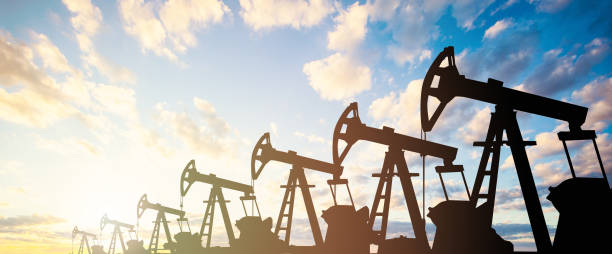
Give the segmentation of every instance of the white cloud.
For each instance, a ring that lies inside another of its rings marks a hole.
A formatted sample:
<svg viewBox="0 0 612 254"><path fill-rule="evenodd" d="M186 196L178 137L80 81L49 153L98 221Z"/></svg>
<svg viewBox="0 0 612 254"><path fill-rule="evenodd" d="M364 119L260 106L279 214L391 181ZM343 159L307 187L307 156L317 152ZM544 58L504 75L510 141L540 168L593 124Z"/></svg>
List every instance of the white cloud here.
<svg viewBox="0 0 612 254"><path fill-rule="evenodd" d="M15 43L10 37L0 34L0 85L4 87L16 87L20 89L10 92L0 88L0 118L11 122L33 127L45 127L61 119L71 116L78 112L73 106L63 101L67 98L62 92L60 86L50 77L36 66L33 62L33 50L29 47L25 45Z"/></svg>
<svg viewBox="0 0 612 254"><path fill-rule="evenodd" d="M462 139L466 144L470 144L475 141L481 139L486 135L488 128L488 124L491 118L491 111L489 107L485 107L477 112L469 122L461 127L459 129L458 135L460 139Z"/></svg>
<svg viewBox="0 0 612 254"><path fill-rule="evenodd" d="M400 0L378 0L374 1L368 1L369 12L373 20L383 20L387 21L391 19L394 15L396 10L400 5Z"/></svg>
<svg viewBox="0 0 612 254"><path fill-rule="evenodd" d="M327 0L240 0L241 9L240 14L246 24L250 26L256 31L261 29L288 26L298 29L305 27L311 27L318 24L334 10L332 4Z"/></svg>
<svg viewBox="0 0 612 254"><path fill-rule="evenodd" d="M119 8L123 22L123 27L126 32L138 39L144 53L149 49L159 56L164 56L173 61L177 61L178 60L175 54L170 50L166 44L166 32L160 20L157 19L154 12L154 6L152 2L145 3L141 0L123 0L119 2Z"/></svg>
<svg viewBox="0 0 612 254"><path fill-rule="evenodd" d="M217 115L213 107L206 101L196 97L194 100L194 105L203 114L204 118L201 122L191 117L186 112L180 113L174 112L166 109L164 103L158 103L156 107L158 114L158 123L169 129L170 133L179 139L190 149L196 152L211 158L223 157L226 158L231 158L235 155L238 137L237 133L233 132L228 123Z"/></svg>
<svg viewBox="0 0 612 254"><path fill-rule="evenodd" d="M364 5L359 5L359 1L352 4L346 11L342 10L339 15L335 18L336 25L334 31L328 32L328 48L334 50L342 50L351 51L357 47L364 39L367 31L368 10L368 6Z"/></svg>
<svg viewBox="0 0 612 254"><path fill-rule="evenodd" d="M578 90L574 91L571 95L572 99L588 104L589 110L585 124L583 128L588 129L603 130L612 119L612 78L599 77L584 86Z"/></svg>
<svg viewBox="0 0 612 254"><path fill-rule="evenodd" d="M190 47L197 45L197 40L195 34L198 30L208 27L209 25L221 22L224 16L231 11L223 2L216 0L207 0L203 1L189 0L170 0L161 5L151 2L145 2L142 0L121 0L119 3L119 8L123 23L123 27L126 32L136 38L140 43L143 53L150 51L159 56L163 56L174 62L178 62L178 58L174 51L178 52L183 53ZM171 43L174 50L169 49Z"/></svg>
<svg viewBox="0 0 612 254"><path fill-rule="evenodd" d="M513 25L513 23L512 19L503 19L498 21L493 25L486 30L483 38L487 38L491 39L496 37L500 33Z"/></svg>
<svg viewBox="0 0 612 254"><path fill-rule="evenodd" d="M330 143L330 142L323 138L314 134L308 134L310 135L297 131L296 130L293 134L298 137L303 138L304 138L310 143L321 143L323 144Z"/></svg>
<svg viewBox="0 0 612 254"><path fill-rule="evenodd" d="M231 127L225 120L221 118L217 115L216 110L211 103L200 98L194 97L193 101L196 108L200 110L205 121L208 123L209 127L215 135L222 136L226 135L231 131Z"/></svg>
<svg viewBox="0 0 612 254"><path fill-rule="evenodd" d="M91 91L92 96L100 103L100 107L105 111L121 116L128 120L136 121L138 117L136 106L136 100L134 97L134 90L128 88L99 84L92 88Z"/></svg>
<svg viewBox="0 0 612 254"><path fill-rule="evenodd" d="M56 140L49 139L41 137L42 136L35 135L36 141L36 146L41 149L43 149L60 154L67 156L91 155L96 156L100 156L102 152L101 153L101 148L82 138L76 138L74 137Z"/></svg>
<svg viewBox="0 0 612 254"><path fill-rule="evenodd" d="M222 21L223 17L230 12L229 8L221 1L217 0L168 0L159 11L159 16L166 29L175 49L181 53L185 52L187 47L192 47L196 45L197 41L194 34L199 28L205 28L210 24L218 23Z"/></svg>
<svg viewBox="0 0 612 254"><path fill-rule="evenodd" d="M92 4L90 0L63 0L63 2L66 6L71 12L77 14L70 19L73 26L76 30L91 36L97 33L103 18L100 9Z"/></svg>
<svg viewBox="0 0 612 254"><path fill-rule="evenodd" d="M90 0L63 0L64 5L68 8L68 10L75 15L71 19L71 23L75 31L75 36L80 48L83 53L81 57L87 66L93 66L103 75L107 77L112 82L117 82L135 83L135 77L133 73L126 68L122 67L110 62L96 51L91 39L96 35L103 20L101 12L99 8L92 4Z"/></svg>
<svg viewBox="0 0 612 254"><path fill-rule="evenodd" d="M390 125L397 129L397 132L401 132L418 133L420 124L419 108L420 108L419 100L421 91L422 80L413 80L407 84L405 90L398 94L392 91L387 95L373 101L369 107L368 114L378 121L385 120L392 120Z"/></svg>
<svg viewBox="0 0 612 254"><path fill-rule="evenodd" d="M38 42L31 47L36 51L43 63L44 67L58 73L76 73L76 71L69 65L67 60L61 52L45 35L32 32L32 37Z"/></svg>
<svg viewBox="0 0 612 254"><path fill-rule="evenodd" d="M370 89L371 85L371 73L368 67L356 63L356 61L350 57L340 53L336 53L328 57L320 60L310 61L303 66L303 72L308 76L309 84L322 98L329 100L342 100L353 96L363 91Z"/></svg>
<svg viewBox="0 0 612 254"><path fill-rule="evenodd" d="M278 136L278 128L276 123L274 122L270 122L270 126L271 132L273 136Z"/></svg>

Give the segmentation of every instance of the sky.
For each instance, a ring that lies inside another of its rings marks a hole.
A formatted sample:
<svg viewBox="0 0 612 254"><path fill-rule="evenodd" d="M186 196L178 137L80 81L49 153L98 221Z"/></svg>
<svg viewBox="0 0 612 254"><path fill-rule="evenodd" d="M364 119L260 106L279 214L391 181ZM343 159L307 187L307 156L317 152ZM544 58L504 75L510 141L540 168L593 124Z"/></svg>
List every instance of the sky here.
<svg viewBox="0 0 612 254"><path fill-rule="evenodd" d="M612 167L612 79L610 45L612 38L612 1L535 0L336 1L322 0L211 0L23 1L1 0L0 5L0 159L0 249L2 253L70 253L73 243L70 235L74 227L99 235L97 243L108 246L111 229L98 227L102 215L138 226L138 237L148 242L156 212L149 210L137 221L136 204L145 192L151 202L180 209L179 176L189 161L194 158L198 171L250 185L251 151L262 133L271 132L271 144L277 149L331 162L333 129L341 113L352 102L358 102L361 121L372 128L392 127L399 133L420 138L420 102L422 81L435 56L447 46L454 46L459 72L469 78L482 81L492 78L503 81L504 86L590 108L583 129L594 129L607 174ZM549 230L553 238L559 214L545 198L549 188L571 177L557 131L567 130L567 123L519 111L518 120L524 139L538 142L527 150ZM484 139L494 105L458 97L449 104L426 139L458 148L456 163L464 165L468 186L473 185L482 150L471 143ZM503 147L493 228L519 250L535 249L514 165L507 147ZM357 207L371 207L378 181L370 175L380 170L387 147L360 140L351 150L342 165ZM283 190L291 165L271 161L253 184L262 216L276 219L282 200ZM421 203L423 176L413 178L420 208L432 207L444 200L439 179L433 170L442 161L427 156L425 170L417 154L405 152L410 172L425 172L425 205ZM388 238L413 234L399 182L394 181ZM196 182L182 201L193 231L199 230L210 185ZM602 177L590 142L573 142L569 146L578 176ZM327 183L328 173L306 170L318 216L333 204ZM291 244L313 244L303 203L298 191ZM444 176L452 199L467 200L460 175ZM224 189L232 222L244 216L236 191ZM221 220L215 221L213 240L218 245L228 244ZM433 241L435 226L427 219L428 241ZM174 217L170 216L172 232L180 232ZM323 231L327 224L319 217Z"/></svg>

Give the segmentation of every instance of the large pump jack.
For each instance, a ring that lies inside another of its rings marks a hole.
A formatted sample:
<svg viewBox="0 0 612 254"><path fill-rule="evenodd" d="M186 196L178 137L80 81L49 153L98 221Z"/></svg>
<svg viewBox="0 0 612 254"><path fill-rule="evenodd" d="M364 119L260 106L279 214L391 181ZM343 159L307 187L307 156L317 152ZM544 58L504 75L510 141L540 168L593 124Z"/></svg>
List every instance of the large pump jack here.
<svg viewBox="0 0 612 254"><path fill-rule="evenodd" d="M79 230L76 225L72 232L72 237L73 241L78 235L81 235L81 238L79 247L78 254L84 254L85 250L86 250L88 254L93 254L92 249L90 246L88 238L89 239L96 240L97 238L95 234L90 233L83 231Z"/></svg>
<svg viewBox="0 0 612 254"><path fill-rule="evenodd" d="M442 181L441 173L461 172L465 184L465 178L463 174L463 166L452 164L458 152L456 148L451 147L397 133L391 128L385 126L381 129L370 127L362 123L359 117L357 102L352 102L341 115L334 129L332 148L334 164L340 165L347 155L351 147L359 140L363 140L388 146L381 172L371 176L380 178L369 219L369 225L373 234L372 243L379 245L379 254L383 251L380 247L386 238L386 234L391 193L392 181L394 176L399 176L415 236L413 245L416 250L426 251L430 249L426 235L424 218L421 217L411 178L420 174L409 172L404 155L404 151L408 151L418 153L422 156L430 156L443 159L443 165L435 167ZM374 230L376 217L381 217L380 230ZM383 202L382 212L378 211L381 199ZM340 140L346 144L342 149L340 146Z"/></svg>
<svg viewBox="0 0 612 254"><path fill-rule="evenodd" d="M116 245L117 238L119 238L120 243L122 248L122 253L125 253L127 249L124 241L122 233L121 228L127 228L129 232L135 232L134 225L132 225L114 220L109 219L106 214L101 218L100 225L100 231L104 230L105 226L109 224L114 226L113 235L112 235L108 251L108 254L114 254Z"/></svg>
<svg viewBox="0 0 612 254"><path fill-rule="evenodd" d="M174 243L172 236L169 229L168 222L166 218L166 213L175 215L179 217L178 222L185 221L185 212L180 210L164 206L158 203L150 203L147 199L147 195L143 194L137 205L137 218L140 219L146 209L149 209L157 211L157 214L148 249L150 253L155 254L162 250L168 250L166 249L162 249L158 247L159 241L160 227L163 226L164 228L164 232L166 236L168 244Z"/></svg>
<svg viewBox="0 0 612 254"><path fill-rule="evenodd" d="M292 165L287 183L288 184L280 186L286 189L276 225L274 233L278 237L281 230L285 230L284 241L289 245L292 222L295 194L296 188L300 188L303 198L315 244L318 248L323 245L323 238L317 218L309 188L315 187L313 185L309 185L304 173L304 169L309 169L330 174L334 177L327 181L330 186L335 204L336 202L336 185L345 185L354 208L354 206L347 179L340 179L343 170L342 166L298 155L295 151L290 150L285 152L274 149L270 141L270 135L266 132L260 138L255 146L252 154L251 167L252 179L255 180L259 177L264 167L268 162L273 160ZM283 227L283 222L286 217L287 222Z"/></svg>
<svg viewBox="0 0 612 254"><path fill-rule="evenodd" d="M535 141L524 141L519 128L516 117L516 110L539 115L567 122L569 126L569 131L558 132L558 137L563 143L573 178L576 178L569 153L565 142L569 140L592 140L599 162L603 178L596 181L598 185L607 186L602 188L604 192L609 193L610 189L597 146L595 130L582 130L581 126L585 121L588 108L508 88L503 87L503 82L489 78L487 83L468 79L459 74L455 60L453 47L446 47L436 58L427 72L423 82L421 100L421 121L423 130L427 132L432 129L444 108L455 97L464 97L497 105L491 116L488 131L484 142L474 142L474 146L483 146L484 148L470 199L470 205L475 208L479 205L479 200L485 200L478 208L478 212L486 221L489 227L492 222L501 146L506 145L510 147L511 151L535 241L538 252L549 252L552 246L525 147L529 145L535 145ZM559 223L555 239L555 245L560 235L573 234L576 239L586 232L566 232ZM431 115L428 106L430 96L435 98L440 102ZM481 193L481 188L485 177L489 177L487 193ZM490 170L487 167L490 156L492 156ZM576 224L588 224L597 225L598 223L581 222ZM506 132L507 140L502 140L504 131ZM609 198L598 202L610 202ZM449 247L450 252L458 250L454 249ZM603 240L600 244L606 244Z"/></svg>
<svg viewBox="0 0 612 254"><path fill-rule="evenodd" d="M219 206L222 214L230 246L232 246L236 240L231 222L226 205L226 201L222 193L222 189L236 190L245 194L239 199L241 199L245 215L247 215L247 210L244 201L249 200L253 202L259 215L259 209L254 195L252 186L232 181L217 177L213 174L203 174L198 172L195 165L195 161L191 160L186 166L181 175L180 189L181 191L181 197L184 197L194 182L206 183L212 185L210 192L208 201L203 201L207 203L204 217L200 231L200 236L202 237L206 236L206 248L210 248L212 231L213 227L213 222L215 210L215 203L219 202Z"/></svg>

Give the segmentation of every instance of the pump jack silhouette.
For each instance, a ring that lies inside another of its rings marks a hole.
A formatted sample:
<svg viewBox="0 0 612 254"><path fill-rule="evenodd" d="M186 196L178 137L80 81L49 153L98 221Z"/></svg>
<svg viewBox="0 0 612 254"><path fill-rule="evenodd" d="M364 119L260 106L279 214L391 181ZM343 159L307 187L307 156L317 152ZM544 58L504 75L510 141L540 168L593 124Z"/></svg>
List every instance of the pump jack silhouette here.
<svg viewBox="0 0 612 254"><path fill-rule="evenodd" d="M166 218L166 213L175 215L179 217L178 221L185 221L185 212L180 210L175 209L164 206L158 203L154 204L149 202L147 199L147 195L143 194L137 205L137 218L140 219L146 209L149 209L157 211L157 215L149 245L149 252L153 254L157 254L161 250L165 250L158 247L159 241L160 227L163 226L164 230L167 240L167 244L173 244L174 242L170 233L168 222Z"/></svg>
<svg viewBox="0 0 612 254"><path fill-rule="evenodd" d="M423 130L427 132L432 129L444 108L454 97L463 97L495 104L495 112L491 114L489 128L484 142L474 142L474 146L483 146L484 148L469 203L475 209L482 198L485 202L472 212L479 214L487 227L491 226L493 214L501 145L506 145L510 147L536 245L538 252L550 252L552 246L525 147L529 145L536 145L535 141L524 141L516 119L516 110L548 117L564 121L569 124L569 131L558 132L558 137L563 143L573 177L576 178L565 140L592 140L604 179L592 180L605 188L598 188L598 193L590 193L604 198L597 202L610 204L610 189L595 139L596 135L594 130L582 130L581 126L586 118L587 108L516 90L503 87L503 82L489 78L486 83L468 79L459 74L455 60L453 47L446 47L436 58L427 72L423 82L421 98L421 121ZM585 238L584 226L579 230L565 229L560 222L555 239L558 251L577 251L586 249L585 243L576 240ZM459 239L449 239L449 242L437 242L450 252L457 252ZM591 227L600 228L598 224L604 222L610 225L609 212L607 216L601 216L591 223ZM439 101L437 108L430 115L428 105L430 95ZM480 192L484 177L489 177L489 185L485 194ZM593 245L609 249L607 241L603 240ZM573 238L574 244L557 240L561 238ZM492 155L490 171L486 169L490 156ZM475 241L463 245L478 245L478 239L473 239ZM502 140L505 130L508 140ZM567 234L573 237L559 237ZM565 215L561 213L559 222ZM590 224L583 221L577 224ZM437 238L434 242L434 250L436 247ZM585 218L573 218L576 220ZM590 243L594 239L588 239Z"/></svg>
<svg viewBox="0 0 612 254"><path fill-rule="evenodd" d="M309 185L305 176L304 171L306 168L325 173L331 174L333 178L328 180L334 201L336 204L336 194L335 190L337 185L346 185L351 202L354 206L347 179L340 179L343 169L341 166L298 155L293 151L284 152L274 149L270 141L270 135L266 132L260 138L254 148L251 161L251 169L252 179L255 180L259 177L264 167L269 161L274 160L292 165L286 185L281 185L281 187L286 189L276 225L274 233L278 237L281 230L285 230L284 241L289 245L293 213L293 208L296 188L299 187L301 190L315 244L315 246L319 247L323 246L323 239L309 189L315 185ZM283 219L287 219L286 225L283 228Z"/></svg>
<svg viewBox="0 0 612 254"><path fill-rule="evenodd" d="M457 152L455 148L396 133L393 129L385 126L381 129L369 127L362 123L359 117L357 103L353 101L341 115L334 129L332 148L334 163L340 165L347 155L351 147L359 140L364 140L389 146L380 173L371 175L380 178L371 212L369 218L369 223L373 236L372 243L379 245L378 253L386 252L383 247L385 242L391 193L392 180L394 176L399 176L415 236L414 240L410 238L406 243L412 251L428 252L430 248L425 231L425 222L420 213L411 178L420 174L409 172L404 156L404 151L409 151L433 157L442 158L444 165L436 167L437 173L456 172L463 172L463 166L453 164ZM376 217L381 217L381 230L374 230ZM382 212L377 212L382 198L383 206ZM345 147L341 148L340 140L346 143Z"/></svg>
<svg viewBox="0 0 612 254"><path fill-rule="evenodd" d="M109 245L108 254L114 254L116 245L117 238L118 238L122 248L122 253L125 253L127 249L125 244L121 230L122 227L128 229L128 232L134 232L134 225L132 225L114 220L109 219L106 214L101 218L100 225L101 232L105 227L108 224L114 225L113 236L112 234L111 240Z"/></svg>
<svg viewBox="0 0 612 254"><path fill-rule="evenodd" d="M246 208L244 204L244 200L251 200L257 208L258 216L260 219L259 212L259 208L257 205L256 199L253 193L253 187L248 185L224 179L217 177L213 174L204 174L197 172L194 160L191 160L186 166L181 176L180 189L181 187L181 197L184 197L194 182L198 182L210 184L212 185L208 200L204 201L207 205L204 217L200 231L200 236L202 237L206 236L206 248L210 248L215 208L215 203L218 202L221 210L230 246L232 246L236 240L226 205L226 201L222 193L222 189L228 189L243 192L241 199L245 215L248 216Z"/></svg>
<svg viewBox="0 0 612 254"><path fill-rule="evenodd" d="M76 225L72 232L72 239L73 239L79 235L81 235L80 246L79 244L78 254L83 254L86 250L88 254L93 254L92 249L90 246L89 242L88 237L94 240L97 239L96 235L94 234L79 230Z"/></svg>

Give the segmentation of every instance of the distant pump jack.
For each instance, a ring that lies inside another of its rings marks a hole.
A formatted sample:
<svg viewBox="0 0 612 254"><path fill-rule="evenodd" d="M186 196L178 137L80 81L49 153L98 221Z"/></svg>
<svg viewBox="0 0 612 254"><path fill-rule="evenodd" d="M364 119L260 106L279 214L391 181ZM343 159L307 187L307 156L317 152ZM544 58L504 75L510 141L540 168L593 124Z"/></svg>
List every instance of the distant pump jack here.
<svg viewBox="0 0 612 254"><path fill-rule="evenodd" d="M259 212L259 208L257 204L255 196L253 194L253 187L248 185L220 178L213 174L203 174L198 172L195 165L195 161L191 160L184 169L181 175L180 189L181 193L181 198L185 196L194 182L199 182L212 185L208 200L203 202L207 203L204 217L200 231L200 237L206 237L206 248L210 248L215 209L215 205L218 201L221 210L230 246L232 246L236 240L226 204L229 201L224 199L222 189L228 189L243 192L243 196L240 197L245 214L245 216L249 216L244 202L246 200L252 201L257 209L258 217L260 217Z"/></svg>
<svg viewBox="0 0 612 254"><path fill-rule="evenodd" d="M305 168L333 175L333 179L328 180L334 201L336 204L336 185L346 185L351 204L354 208L354 203L348 185L348 180L340 178L343 170L342 166L298 155L295 151L289 151L285 152L274 149L270 141L270 133L264 133L258 141L253 150L251 161L251 173L253 181L258 178L266 164L270 161L277 161L292 165L286 185L281 185L281 187L286 189L281 207L276 224L274 234L278 237L281 230L285 230L284 241L289 245L291 231L295 194L296 188L300 187L311 228L315 245L319 247L323 246L323 239L315 210L309 188L315 187L313 185L309 185L304 173ZM285 217L287 221L284 227L283 224Z"/></svg>
<svg viewBox="0 0 612 254"><path fill-rule="evenodd" d="M113 234L112 236L107 254L114 254L116 245L117 238L118 238L122 248L122 253L125 253L127 249L122 235L121 228L125 228L128 229L128 232L135 232L134 225L132 225L114 220L109 219L106 213L102 218L100 222L100 230L102 231L105 227L105 226L109 224L114 226Z"/></svg>
<svg viewBox="0 0 612 254"><path fill-rule="evenodd" d="M158 203L154 204L149 202L145 193L139 201L137 207L137 218L140 219L146 209L149 209L157 211L157 215L149 245L149 252L153 254L157 254L162 249L158 247L159 241L160 227L163 226L165 235L167 239L167 243L174 243L168 224L166 217L166 213L175 215L179 217L179 221L185 220L185 212L180 210L167 207L162 205Z"/></svg>
<svg viewBox="0 0 612 254"><path fill-rule="evenodd" d="M90 246L88 238L89 239L93 239L93 240L97 239L96 235L94 234L79 230L76 226L75 226L72 232L72 239L74 239L79 235L81 235L80 246L79 244L78 254L84 254L85 250L86 250L88 254L93 254L92 249Z"/></svg>

